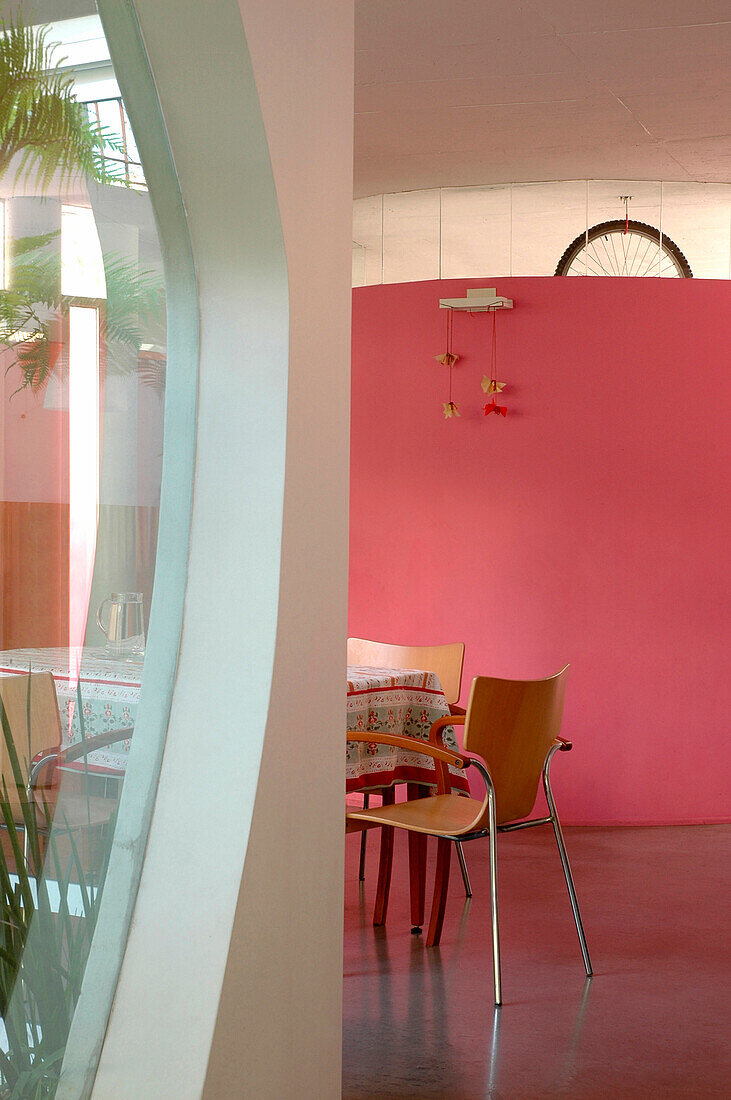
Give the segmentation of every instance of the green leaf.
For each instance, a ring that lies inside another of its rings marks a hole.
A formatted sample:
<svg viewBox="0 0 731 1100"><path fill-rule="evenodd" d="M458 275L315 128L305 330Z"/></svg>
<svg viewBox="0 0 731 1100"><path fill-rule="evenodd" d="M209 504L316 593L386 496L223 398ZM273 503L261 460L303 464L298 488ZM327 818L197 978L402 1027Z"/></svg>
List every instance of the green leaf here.
<svg viewBox="0 0 731 1100"><path fill-rule="evenodd" d="M52 62L52 53L47 41L48 27L25 26L19 16L2 24L0 38L0 179L7 173L13 174L16 182L33 176L43 194L55 179L61 186L77 178L95 179L99 182L124 182L123 166L109 162L105 156L107 150L119 152L119 142L90 118L85 106L75 99L71 74L61 71L61 62Z"/></svg>

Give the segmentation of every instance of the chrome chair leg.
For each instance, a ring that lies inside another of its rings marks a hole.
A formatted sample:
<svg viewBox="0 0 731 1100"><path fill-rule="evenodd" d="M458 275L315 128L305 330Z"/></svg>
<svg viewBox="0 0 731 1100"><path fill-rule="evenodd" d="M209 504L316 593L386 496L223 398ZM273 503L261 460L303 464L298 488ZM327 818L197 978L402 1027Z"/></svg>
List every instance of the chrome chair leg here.
<svg viewBox="0 0 731 1100"><path fill-rule="evenodd" d="M497 872L497 828L496 797L493 783L489 770L478 760L472 757L472 762L480 773L485 783L488 795L489 852L490 870L490 893L494 980L494 1004L499 1007L502 1003L498 908Z"/></svg>
<svg viewBox="0 0 731 1100"><path fill-rule="evenodd" d="M472 897L472 890L467 866L462 843L460 840L456 840L455 844L466 895L467 899Z"/></svg>
<svg viewBox="0 0 731 1100"><path fill-rule="evenodd" d="M549 752L543 771L543 783L551 819L568 890L587 977L591 977L593 973L576 892L560 823L552 793L549 775L550 759L554 752Z"/></svg>
<svg viewBox="0 0 731 1100"><path fill-rule="evenodd" d="M497 833L495 793L491 783L489 790L489 828L490 891L492 930L493 962L494 972L494 1002L497 1007L502 1004L498 911L497 874Z"/></svg>
<svg viewBox="0 0 731 1100"><path fill-rule="evenodd" d="M365 867L366 847L367 831L363 830L361 837L359 871L359 881L362 882L365 880ZM369 795L367 792L363 794L363 809L369 809Z"/></svg>

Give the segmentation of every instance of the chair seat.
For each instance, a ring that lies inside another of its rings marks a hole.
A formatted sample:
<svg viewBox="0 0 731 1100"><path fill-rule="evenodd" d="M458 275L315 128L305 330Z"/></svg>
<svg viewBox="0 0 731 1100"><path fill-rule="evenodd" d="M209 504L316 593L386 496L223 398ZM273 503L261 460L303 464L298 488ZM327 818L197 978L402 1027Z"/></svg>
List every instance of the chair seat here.
<svg viewBox="0 0 731 1100"><path fill-rule="evenodd" d="M75 830L99 827L108 823L118 803L116 799L92 796L87 799L84 794L64 794L54 810L54 827L58 830ZM45 832L45 822L42 800L37 797L38 816Z"/></svg>
<svg viewBox="0 0 731 1100"><path fill-rule="evenodd" d="M481 814L483 807L482 801L456 794L444 794L363 810L350 811L347 815L348 820L354 820L382 825L395 825L410 831L436 835L459 835L468 833Z"/></svg>
<svg viewBox="0 0 731 1100"><path fill-rule="evenodd" d="M346 835L357 832L363 832L369 829L380 827L380 822L374 821L363 821L352 819L346 811L345 829Z"/></svg>

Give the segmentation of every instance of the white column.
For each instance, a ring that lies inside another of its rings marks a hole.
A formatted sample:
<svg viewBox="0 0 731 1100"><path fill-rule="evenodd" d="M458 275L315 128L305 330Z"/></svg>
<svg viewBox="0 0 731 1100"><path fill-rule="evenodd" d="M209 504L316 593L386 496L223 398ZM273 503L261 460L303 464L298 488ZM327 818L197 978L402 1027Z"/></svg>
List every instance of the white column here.
<svg viewBox="0 0 731 1100"><path fill-rule="evenodd" d="M308 0L246 0L242 15L233 0L138 0L137 7L170 136L191 232L200 296L201 340L195 489L183 637L161 778L132 926L92 1096L97 1099L225 1096L270 1097L340 1095L340 1042L347 509L352 119L352 3Z"/></svg>

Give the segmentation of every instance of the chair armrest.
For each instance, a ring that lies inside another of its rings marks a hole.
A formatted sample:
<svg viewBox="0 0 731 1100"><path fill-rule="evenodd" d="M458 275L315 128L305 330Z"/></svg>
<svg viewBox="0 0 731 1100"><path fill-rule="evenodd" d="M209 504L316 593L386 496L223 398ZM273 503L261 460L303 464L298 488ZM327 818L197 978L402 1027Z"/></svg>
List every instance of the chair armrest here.
<svg viewBox="0 0 731 1100"><path fill-rule="evenodd" d="M34 757L31 766L27 788L29 792L36 788L39 777L44 769L51 765L57 768L82 757L95 750L104 748L121 740L131 738L135 728L126 728L107 732L74 744L64 749L43 750Z"/></svg>
<svg viewBox="0 0 731 1100"><path fill-rule="evenodd" d="M59 752L57 766L62 766L98 749L104 748L119 741L131 738L134 732L134 727L107 732L74 744L64 749Z"/></svg>
<svg viewBox="0 0 731 1100"><path fill-rule="evenodd" d="M36 755L31 762L31 765L26 786L26 792L29 798L38 785L39 778L44 769L49 766L53 765L54 767L59 754L60 749L54 749L50 750L43 750ZM53 779L50 784L53 786Z"/></svg>
<svg viewBox="0 0 731 1100"><path fill-rule="evenodd" d="M450 714L453 716L462 716L466 715L466 709L456 704L449 704Z"/></svg>
<svg viewBox="0 0 731 1100"><path fill-rule="evenodd" d="M429 733L429 740L432 745L443 745L443 740L442 731L446 728L454 725L465 724L465 715L455 714L450 716L444 716L436 720L432 723Z"/></svg>
<svg viewBox="0 0 731 1100"><path fill-rule="evenodd" d="M380 732L366 732L346 731L346 740L356 742L386 744L429 756L438 761L462 769L470 763L466 758L443 748L418 740L414 738Z"/></svg>

